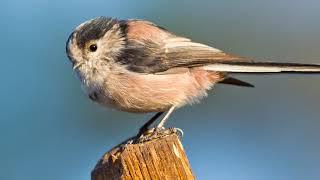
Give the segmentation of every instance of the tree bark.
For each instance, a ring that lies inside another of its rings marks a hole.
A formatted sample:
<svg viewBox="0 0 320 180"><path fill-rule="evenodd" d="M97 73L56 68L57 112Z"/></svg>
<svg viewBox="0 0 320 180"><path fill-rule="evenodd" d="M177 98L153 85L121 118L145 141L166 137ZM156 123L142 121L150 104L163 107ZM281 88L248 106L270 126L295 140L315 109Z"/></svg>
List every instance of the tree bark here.
<svg viewBox="0 0 320 180"><path fill-rule="evenodd" d="M189 162L184 151L183 147L175 130L173 129L168 129L159 134L150 134L145 136L141 142L133 144L127 144L132 141L131 139L117 146L105 154L95 167L91 174L91 180L100 180L119 179L123 180L150 179L175 179L188 180L195 179L192 173Z"/></svg>

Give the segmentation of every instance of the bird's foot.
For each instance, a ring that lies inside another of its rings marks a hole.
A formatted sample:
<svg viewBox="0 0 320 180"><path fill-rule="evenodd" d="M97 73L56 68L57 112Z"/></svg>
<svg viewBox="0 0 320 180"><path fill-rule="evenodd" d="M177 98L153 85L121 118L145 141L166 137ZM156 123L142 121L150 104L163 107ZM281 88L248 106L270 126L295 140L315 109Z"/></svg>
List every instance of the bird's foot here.
<svg viewBox="0 0 320 180"><path fill-rule="evenodd" d="M152 134L153 130L153 128L151 129L147 129L143 131L140 130L139 132L134 138L132 142L134 144L135 144L147 141L148 140L147 137L148 137Z"/></svg>
<svg viewBox="0 0 320 180"><path fill-rule="evenodd" d="M148 141L155 139L161 138L165 136L169 135L173 133L177 133L181 138L183 135L183 131L179 128L175 128L173 127L166 129L163 127L159 128L155 127L153 128L148 130L143 133L140 133L133 139L132 144L142 143Z"/></svg>
<svg viewBox="0 0 320 180"><path fill-rule="evenodd" d="M172 129L173 132L177 134L178 134L178 136L182 138L184 135L184 134L183 130L179 128L172 127L168 129Z"/></svg>

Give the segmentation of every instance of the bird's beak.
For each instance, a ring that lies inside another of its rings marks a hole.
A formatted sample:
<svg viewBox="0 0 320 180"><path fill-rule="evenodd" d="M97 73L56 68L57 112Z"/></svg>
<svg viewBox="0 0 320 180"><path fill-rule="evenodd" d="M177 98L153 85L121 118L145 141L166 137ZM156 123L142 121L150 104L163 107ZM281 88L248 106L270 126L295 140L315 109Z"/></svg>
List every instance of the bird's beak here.
<svg viewBox="0 0 320 180"><path fill-rule="evenodd" d="M79 63L75 63L73 67L73 71L74 70L78 68L85 63L83 62L77 62Z"/></svg>

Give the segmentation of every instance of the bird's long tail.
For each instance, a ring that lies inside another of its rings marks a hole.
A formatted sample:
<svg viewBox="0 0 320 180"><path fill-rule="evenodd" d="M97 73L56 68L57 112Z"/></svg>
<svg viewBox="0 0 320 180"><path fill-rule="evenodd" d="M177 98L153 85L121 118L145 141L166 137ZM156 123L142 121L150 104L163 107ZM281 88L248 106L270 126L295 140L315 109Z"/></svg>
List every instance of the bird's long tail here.
<svg viewBox="0 0 320 180"><path fill-rule="evenodd" d="M203 68L209 71L213 71L231 73L256 73L260 74L279 73L300 73L305 74L316 73L320 73L320 65L316 64L309 64L287 63L264 62L263 62L245 62L227 61L223 62L219 62L205 66ZM223 80L218 83L235 85L239 86L254 87L252 84L236 79L232 77L226 76Z"/></svg>
<svg viewBox="0 0 320 180"><path fill-rule="evenodd" d="M264 62L242 62L230 61L227 61L223 62L219 62L205 66L204 69L211 71L225 72L230 73L320 73L320 65L316 64L306 64L290 63L286 63Z"/></svg>

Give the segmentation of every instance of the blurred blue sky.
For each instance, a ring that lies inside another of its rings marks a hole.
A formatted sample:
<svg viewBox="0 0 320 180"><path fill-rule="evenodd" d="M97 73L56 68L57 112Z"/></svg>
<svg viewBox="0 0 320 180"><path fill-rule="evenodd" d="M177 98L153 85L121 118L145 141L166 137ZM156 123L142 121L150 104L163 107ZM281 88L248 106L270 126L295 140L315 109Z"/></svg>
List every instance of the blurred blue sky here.
<svg viewBox="0 0 320 180"><path fill-rule="evenodd" d="M86 20L99 16L109 16L121 18L140 18L152 21L176 33L241 56L283 62L320 63L320 44L319 1L278 0L208 1L136 1L78 0L62 1L32 0L26 1L10 0L1 0L0 5L0 60L1 94L0 113L0 179L13 180L17 179L34 180L83 180L88 179L95 164L105 151L135 133L150 115L139 115L120 112L103 108L93 103L82 93L79 82L73 72L65 54L65 41L75 26ZM237 76L255 84L256 88L243 88L221 85L216 86L215 90L201 104L185 107L174 113L168 125L182 128L185 133L183 142L195 174L200 179L247 180L317 180L320 175L320 113L319 109L320 99L320 75L284 75L282 76Z"/></svg>

